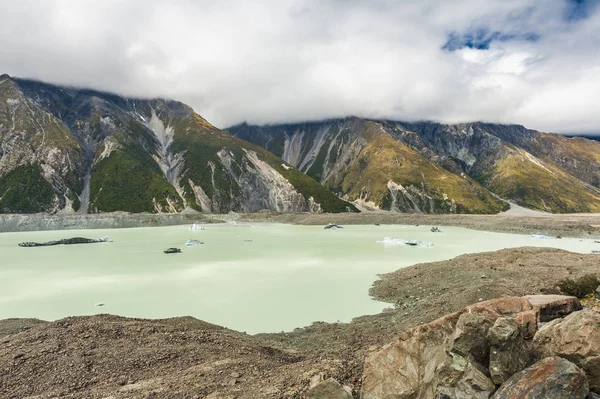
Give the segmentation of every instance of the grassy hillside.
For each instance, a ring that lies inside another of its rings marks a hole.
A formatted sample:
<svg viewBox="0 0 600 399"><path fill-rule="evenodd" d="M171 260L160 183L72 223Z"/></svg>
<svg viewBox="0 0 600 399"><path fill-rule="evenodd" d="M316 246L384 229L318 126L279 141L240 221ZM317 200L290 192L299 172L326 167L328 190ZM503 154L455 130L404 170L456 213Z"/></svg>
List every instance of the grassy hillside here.
<svg viewBox="0 0 600 399"><path fill-rule="evenodd" d="M510 149L502 160L498 162L486 175L481 176L491 190L504 198L510 199L523 206L543 211L561 213L586 212L600 212L600 194L595 193L587 184L576 179L555 166L541 161L522 150Z"/></svg>
<svg viewBox="0 0 600 399"><path fill-rule="evenodd" d="M460 177L427 160L414 150L383 133L377 124L370 122L367 126L366 138L368 144L361 152L357 160L346 171L340 181L330 180L325 184L348 195L350 199L355 199L361 196L365 187L370 193L369 199L385 208L389 206L391 200L387 184L390 180L405 187L412 187L421 192L423 196L432 198L439 213L448 212L452 202L456 205L456 211L460 213L496 213L507 208L506 204L496 199L485 189L476 182L467 177Z"/></svg>
<svg viewBox="0 0 600 399"><path fill-rule="evenodd" d="M52 202L54 195L51 184L43 178L41 165L37 164L28 164L17 167L0 178L0 213L29 213L46 212L52 210Z"/></svg>
<svg viewBox="0 0 600 399"><path fill-rule="evenodd" d="M131 146L121 150L115 151L94 166L90 186L90 208L102 212L124 211L131 212L155 212L153 201L157 202L162 209L169 210L169 203L174 204L174 208L179 211L183 209L183 204L174 187L170 185L153 159L145 152L141 146Z"/></svg>

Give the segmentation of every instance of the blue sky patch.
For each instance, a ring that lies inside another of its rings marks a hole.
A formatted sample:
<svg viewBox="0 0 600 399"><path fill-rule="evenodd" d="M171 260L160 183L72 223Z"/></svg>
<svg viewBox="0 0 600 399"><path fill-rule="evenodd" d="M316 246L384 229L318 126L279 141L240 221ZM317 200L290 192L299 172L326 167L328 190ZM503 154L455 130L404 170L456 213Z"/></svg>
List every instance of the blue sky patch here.
<svg viewBox="0 0 600 399"><path fill-rule="evenodd" d="M491 31L487 29L478 29L463 33L452 32L448 37L447 41L442 47L443 50L451 52L464 48L468 48L482 50L488 50L492 42L497 41L501 42L512 41L537 41L540 39L540 35L532 32L523 34L512 34L495 31Z"/></svg>
<svg viewBox="0 0 600 399"><path fill-rule="evenodd" d="M564 17L568 22L576 22L587 18L595 12L598 5L600 4L600 0L567 0L567 5Z"/></svg>

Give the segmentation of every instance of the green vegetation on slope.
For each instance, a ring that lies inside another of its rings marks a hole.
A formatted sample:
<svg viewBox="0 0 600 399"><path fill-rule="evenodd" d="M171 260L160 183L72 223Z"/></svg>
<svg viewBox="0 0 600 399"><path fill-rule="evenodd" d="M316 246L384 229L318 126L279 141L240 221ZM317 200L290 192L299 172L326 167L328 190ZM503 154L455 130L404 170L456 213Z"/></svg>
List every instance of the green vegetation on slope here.
<svg viewBox="0 0 600 399"><path fill-rule="evenodd" d="M243 150L232 143L228 136L212 126L197 114L193 114L188 117L175 121L175 129L176 133L170 149L175 153L186 152L185 159L184 172L181 179L181 183L188 206L201 212L200 206L196 202L194 191L189 182L191 180L193 184L202 188L209 199L219 198L219 202L227 208L232 204L226 202L233 200L240 195L239 187L222 165L217 154L221 150L225 148L231 151L237 163L240 164L243 154ZM240 174L241 171L236 163L231 163L232 173ZM216 212L228 210L226 209L215 209Z"/></svg>
<svg viewBox="0 0 600 399"><path fill-rule="evenodd" d="M19 166L0 178L0 213L29 213L46 212L51 210L53 197L53 190L51 184L45 180L42 174L42 167L38 164L28 164Z"/></svg>
<svg viewBox="0 0 600 399"><path fill-rule="evenodd" d="M114 151L106 158L97 163L93 168L90 189L90 210L95 209L102 212L124 211L133 212L154 212L153 198L163 209L168 209L168 200L176 205L176 210L183 210L181 200L174 187L170 185L155 162L140 145L133 145L121 150Z"/></svg>

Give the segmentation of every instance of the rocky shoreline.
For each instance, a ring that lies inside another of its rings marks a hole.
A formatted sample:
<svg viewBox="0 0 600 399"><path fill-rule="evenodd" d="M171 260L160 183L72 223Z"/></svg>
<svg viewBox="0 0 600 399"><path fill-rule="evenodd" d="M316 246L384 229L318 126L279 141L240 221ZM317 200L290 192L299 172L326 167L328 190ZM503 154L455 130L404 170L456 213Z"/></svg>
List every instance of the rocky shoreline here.
<svg viewBox="0 0 600 399"><path fill-rule="evenodd" d="M305 225L325 225L329 223L340 225L365 224L388 224L409 225L450 226L468 228L477 230L521 234L540 234L550 236L557 236L581 238L600 238L600 214L544 214L528 215L508 214L486 215L458 214L421 214L399 213L383 211L376 211L357 214L344 213L336 214L280 214L268 213L242 214L239 220L249 222L269 222Z"/></svg>

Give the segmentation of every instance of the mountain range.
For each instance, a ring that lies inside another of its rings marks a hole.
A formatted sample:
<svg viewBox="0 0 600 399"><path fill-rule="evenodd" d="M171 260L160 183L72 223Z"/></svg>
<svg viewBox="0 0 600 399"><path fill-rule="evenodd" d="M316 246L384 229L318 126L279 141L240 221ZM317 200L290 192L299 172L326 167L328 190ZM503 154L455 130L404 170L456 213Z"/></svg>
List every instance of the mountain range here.
<svg viewBox="0 0 600 399"><path fill-rule="evenodd" d="M207 213L254 212L265 209L280 212L342 212L356 210L353 205L343 201L315 181L262 148L234 137L213 126L187 106L179 102L158 99L150 100L131 99L107 93L63 87L1 75L0 80L0 213L68 212L92 213L120 211L139 212L179 212L189 209Z"/></svg>
<svg viewBox="0 0 600 399"><path fill-rule="evenodd" d="M431 122L416 123L381 120L372 120L350 117L319 122L260 126L243 124L226 129L233 135L264 147L344 198L366 207L400 211L438 213L450 212L469 213L494 213L506 209L508 200L525 207L546 212L600 212L600 142L578 137L568 138L562 135L537 132L518 125L500 125L479 122L449 125Z"/></svg>
<svg viewBox="0 0 600 399"><path fill-rule="evenodd" d="M164 99L136 99L92 90L64 87L2 75L0 79L0 213L19 213L182 212L188 210L209 213L272 211L279 212L342 212L375 209L409 212L440 213L495 213L508 209L508 200L529 208L550 212L600 212L600 142L537 132L520 126L477 123L446 125L430 122L413 123L352 117L316 122L259 126L243 124L223 130L216 128L183 103Z"/></svg>

